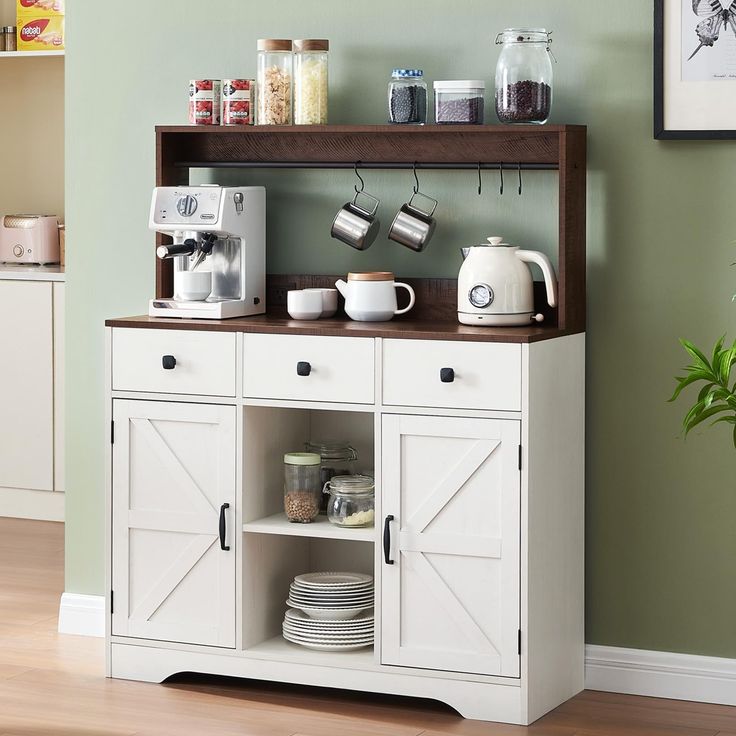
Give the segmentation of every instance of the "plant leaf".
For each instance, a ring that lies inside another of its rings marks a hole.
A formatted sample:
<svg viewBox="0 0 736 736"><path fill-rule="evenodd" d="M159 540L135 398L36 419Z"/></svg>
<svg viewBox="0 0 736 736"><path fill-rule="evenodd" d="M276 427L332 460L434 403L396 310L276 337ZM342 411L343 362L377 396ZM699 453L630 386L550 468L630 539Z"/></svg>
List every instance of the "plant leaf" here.
<svg viewBox="0 0 736 736"><path fill-rule="evenodd" d="M703 353L693 344L689 341L681 337L680 342L684 348L695 360L696 364L705 369L712 372L711 366Z"/></svg>
<svg viewBox="0 0 736 736"><path fill-rule="evenodd" d="M726 411L732 411L729 406L712 406L707 409L703 409L686 418L685 426L684 427L686 435L695 427L707 419L719 413Z"/></svg>
<svg viewBox="0 0 736 736"><path fill-rule="evenodd" d="M702 370L698 370L685 377L677 377L676 379L679 383L674 392L672 397L668 400L671 402L677 399L682 390L693 383L700 380L705 380L709 382L709 388L715 384L710 373Z"/></svg>

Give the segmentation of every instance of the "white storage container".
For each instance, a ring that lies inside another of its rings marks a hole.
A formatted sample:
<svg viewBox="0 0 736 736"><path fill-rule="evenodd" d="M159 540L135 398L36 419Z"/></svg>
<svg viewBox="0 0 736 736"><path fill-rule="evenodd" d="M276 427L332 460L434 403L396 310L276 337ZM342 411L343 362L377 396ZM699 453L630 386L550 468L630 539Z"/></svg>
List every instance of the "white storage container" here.
<svg viewBox="0 0 736 736"><path fill-rule="evenodd" d="M435 122L439 124L484 124L484 101L485 83L481 80L451 80L434 82Z"/></svg>

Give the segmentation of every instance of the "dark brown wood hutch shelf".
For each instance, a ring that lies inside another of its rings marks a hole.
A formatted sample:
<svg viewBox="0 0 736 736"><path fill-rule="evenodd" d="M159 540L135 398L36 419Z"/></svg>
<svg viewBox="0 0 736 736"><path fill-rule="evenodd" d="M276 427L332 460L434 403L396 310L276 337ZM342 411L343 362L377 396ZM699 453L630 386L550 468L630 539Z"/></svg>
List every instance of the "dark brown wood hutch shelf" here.
<svg viewBox="0 0 736 736"><path fill-rule="evenodd" d="M401 320L369 326L328 320L311 323L294 322L274 313L262 317L228 320L217 324L207 319L192 325L193 320L182 320L189 329L221 329L239 331L278 331L305 334L363 334L367 336L397 336L397 332L417 331L416 336L455 339L525 342L585 331L586 127L577 125L509 126L426 125L422 126L378 125L330 125L322 126L246 126L240 127L156 126L157 186L187 184L190 168L347 168L358 162L366 168L466 168L550 169L558 171L559 205L558 267L559 307L544 326L499 329L464 327L445 317L439 320ZM165 299L173 294L172 262L156 259L156 297ZM112 326L162 326L171 320L135 318L134 322L108 320ZM448 304L445 312L450 314L455 306ZM164 236L157 236L157 245L164 241Z"/></svg>

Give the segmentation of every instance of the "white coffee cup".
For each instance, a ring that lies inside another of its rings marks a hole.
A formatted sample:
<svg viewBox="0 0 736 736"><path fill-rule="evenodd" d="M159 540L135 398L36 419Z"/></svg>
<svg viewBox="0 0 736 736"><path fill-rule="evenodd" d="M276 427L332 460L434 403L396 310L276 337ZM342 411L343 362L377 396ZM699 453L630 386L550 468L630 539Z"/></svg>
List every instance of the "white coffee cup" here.
<svg viewBox="0 0 736 736"><path fill-rule="evenodd" d="M212 290L212 272L196 270L194 271L182 271L176 272L174 277L175 295L176 299L184 301L203 301L209 296Z"/></svg>
<svg viewBox="0 0 736 736"><path fill-rule="evenodd" d="M292 319L299 320L314 320L320 318L323 311L323 297L320 290L315 289L313 290L293 290L287 292L287 310Z"/></svg>
<svg viewBox="0 0 736 736"><path fill-rule="evenodd" d="M328 318L332 317L336 314L338 306L338 293L336 288L310 288L303 291L305 291L321 293L322 299L322 311L321 318Z"/></svg>

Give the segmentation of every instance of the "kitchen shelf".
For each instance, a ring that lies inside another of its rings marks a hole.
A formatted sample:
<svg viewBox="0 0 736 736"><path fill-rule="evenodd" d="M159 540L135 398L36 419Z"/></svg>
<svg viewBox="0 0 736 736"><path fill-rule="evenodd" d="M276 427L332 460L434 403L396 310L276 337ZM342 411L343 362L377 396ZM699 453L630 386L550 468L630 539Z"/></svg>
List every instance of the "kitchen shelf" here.
<svg viewBox="0 0 736 736"><path fill-rule="evenodd" d="M311 523L305 524L289 522L284 513L279 513L274 515L243 524L243 532L331 539L371 542L375 541L375 528L350 528L340 527L330 523L326 517L321 516Z"/></svg>
<svg viewBox="0 0 736 736"><path fill-rule="evenodd" d="M569 334L585 331L586 275L586 127L581 125L412 125L378 125L236 126L165 125L156 127L156 186L188 185L191 168L306 168L337 169L353 167L357 163L366 168L432 168L451 169L504 168L508 170L525 169L549 169L558 171L558 307L553 319L546 319L543 327L521 328L528 335L535 329L549 335L557 329ZM156 259L156 299L170 298L173 294L173 261ZM436 304L442 299L444 311L454 309L451 289L446 288L429 302ZM157 233L156 246L168 242L165 235ZM458 330L459 339L484 339L479 336L464 338L466 332Z"/></svg>
<svg viewBox="0 0 736 736"><path fill-rule="evenodd" d="M24 51L0 52L0 58L22 58L45 57L62 57L65 55L65 51L61 50L62 51Z"/></svg>
<svg viewBox="0 0 736 736"><path fill-rule="evenodd" d="M269 660L293 662L303 664L344 667L345 668L367 670L375 667L373 646L346 652L312 650L287 641L280 635L244 650L246 655Z"/></svg>

